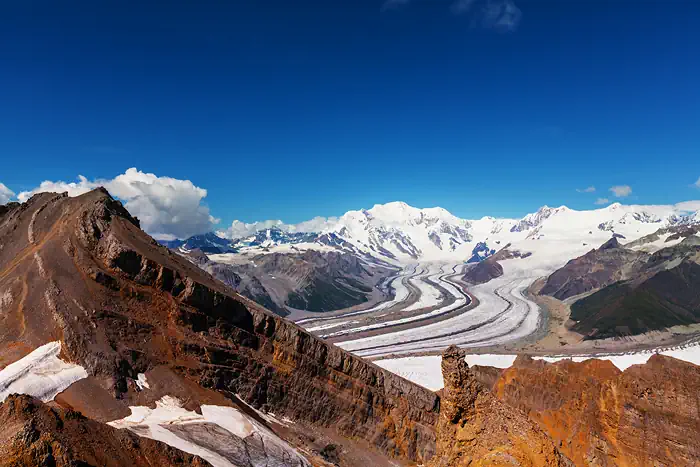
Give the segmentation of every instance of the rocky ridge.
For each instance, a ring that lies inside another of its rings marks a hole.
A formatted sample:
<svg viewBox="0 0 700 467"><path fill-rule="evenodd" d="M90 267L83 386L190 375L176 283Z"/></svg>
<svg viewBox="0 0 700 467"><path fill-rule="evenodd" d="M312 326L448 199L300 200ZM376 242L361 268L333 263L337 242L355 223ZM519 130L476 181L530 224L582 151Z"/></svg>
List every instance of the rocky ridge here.
<svg viewBox="0 0 700 467"><path fill-rule="evenodd" d="M46 342L60 340L63 344L62 358L85 367L90 377L83 383L94 391L90 394L69 390L64 398L90 418L105 419L107 409L117 412L136 402L135 382L139 373L154 375L166 370L180 387L195 384L197 391L190 394L195 405L200 392L212 390L234 401L236 394L253 406L304 425L327 428L342 436L362 440L389 457L422 462L433 456L435 443L434 426L440 406L437 395L315 338L297 326L270 313L237 294L193 264L159 244L140 230L138 222L102 188L76 198L53 194L41 194L9 210L0 219L0 295L7 294L13 298L2 316L1 361L6 365ZM105 401L98 408L91 400Z"/></svg>

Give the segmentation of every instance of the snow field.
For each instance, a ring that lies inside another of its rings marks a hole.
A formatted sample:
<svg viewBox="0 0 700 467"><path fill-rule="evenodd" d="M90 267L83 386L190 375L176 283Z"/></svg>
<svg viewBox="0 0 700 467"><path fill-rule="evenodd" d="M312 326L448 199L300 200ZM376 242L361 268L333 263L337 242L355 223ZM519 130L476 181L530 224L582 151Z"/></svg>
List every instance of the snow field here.
<svg viewBox="0 0 700 467"><path fill-rule="evenodd" d="M0 371L0 403L13 393L30 395L46 402L53 400L55 396L66 389L75 382L88 377L86 370L81 366L65 362L57 358L61 350L61 343L57 341L43 345L21 359L9 365Z"/></svg>

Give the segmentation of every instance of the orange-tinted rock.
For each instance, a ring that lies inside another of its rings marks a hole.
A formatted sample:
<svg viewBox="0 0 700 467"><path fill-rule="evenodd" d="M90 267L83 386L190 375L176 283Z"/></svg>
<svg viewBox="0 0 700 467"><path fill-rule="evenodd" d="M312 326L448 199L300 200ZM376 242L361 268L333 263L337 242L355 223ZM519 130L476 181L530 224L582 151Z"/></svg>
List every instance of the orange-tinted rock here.
<svg viewBox="0 0 700 467"><path fill-rule="evenodd" d="M552 364L520 357L511 368L504 371L494 387L494 395L509 404L523 410L556 440L561 450L578 465L654 466L658 465L677 466L700 465L700 367L668 357L654 355L646 365L636 365L622 372L609 361L594 360L578 363L563 361Z"/></svg>
<svg viewBox="0 0 700 467"><path fill-rule="evenodd" d="M552 439L522 412L507 405L492 395L475 377L470 371L462 351L453 346L443 353L442 368L445 385L441 400L440 415L437 427L437 453L429 465L434 466L496 466L500 465L539 466L563 466L570 465L569 461L559 452Z"/></svg>

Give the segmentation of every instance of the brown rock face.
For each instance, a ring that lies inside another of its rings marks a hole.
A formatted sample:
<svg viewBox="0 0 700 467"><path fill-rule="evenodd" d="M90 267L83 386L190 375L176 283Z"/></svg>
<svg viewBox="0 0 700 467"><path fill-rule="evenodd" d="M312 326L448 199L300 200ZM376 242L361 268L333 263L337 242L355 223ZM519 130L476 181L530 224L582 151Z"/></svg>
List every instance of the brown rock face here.
<svg viewBox="0 0 700 467"><path fill-rule="evenodd" d="M0 366L6 366L40 345L59 339L63 344L63 359L81 364L91 376L91 387L128 406L137 374L164 367L179 377L233 399L235 394L254 406L311 426L328 427L345 437L363 440L390 457L422 462L432 457L435 449L434 430L439 404L437 395L317 339L296 326L241 297L196 266L159 245L139 229L138 222L102 188L76 198L47 193L34 196L26 203L9 207L0 217L0 297L4 297L0 323ZM105 419L105 414L85 413L89 417ZM86 400L79 405L86 409L95 405ZM82 396L73 392L73 400Z"/></svg>
<svg viewBox="0 0 700 467"><path fill-rule="evenodd" d="M609 285L615 282L635 275L643 268L650 255L644 252L631 250L624 247L614 237L599 248L594 249L582 256L571 260L564 266L550 275L539 293L549 295L561 300Z"/></svg>
<svg viewBox="0 0 700 467"><path fill-rule="evenodd" d="M429 465L436 466L485 466L508 465L531 466L561 466L570 465L568 460L560 454L553 441L533 422L517 409L511 408L495 397L479 383L470 370L464 359L464 353L453 345L443 353L442 368L445 385L441 400L440 416L437 427L438 442L436 455Z"/></svg>
<svg viewBox="0 0 700 467"><path fill-rule="evenodd" d="M37 400L27 396L10 396L4 403L0 404L0 466L44 466L67 467L86 465L115 466L163 466L167 465L198 466L207 466L210 464L196 456L189 455L156 441L139 437L131 432L115 429L107 425L86 419L79 413L50 407Z"/></svg>
<svg viewBox="0 0 700 467"><path fill-rule="evenodd" d="M700 383L700 367L668 357L655 355L644 365L635 365L622 372L608 361L592 360L581 363L564 361L553 364L520 357L511 368L504 371L494 388L494 393L502 400L527 412L559 445L561 450L579 466L700 466L700 399L697 394Z"/></svg>

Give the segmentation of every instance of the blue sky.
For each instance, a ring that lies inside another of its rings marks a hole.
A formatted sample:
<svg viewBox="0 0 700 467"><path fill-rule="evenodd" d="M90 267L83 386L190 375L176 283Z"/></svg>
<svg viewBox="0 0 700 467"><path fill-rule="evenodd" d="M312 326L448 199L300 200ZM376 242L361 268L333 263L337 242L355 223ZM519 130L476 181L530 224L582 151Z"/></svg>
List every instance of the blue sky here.
<svg viewBox="0 0 700 467"><path fill-rule="evenodd" d="M436 0L208 1L191 2L99 1L54 2L48 1L2 2L0 9L0 182L16 193L35 188L42 180L111 179L133 166L144 172L186 180L208 191L202 201L223 224L272 218L295 222L399 199L420 207L439 205L462 217L520 216L544 204L592 209L597 198L638 203L670 203L699 198L700 150L700 1L477 0L460 2ZM608 188L628 184L633 193L619 200ZM595 194L575 191L595 185Z"/></svg>

